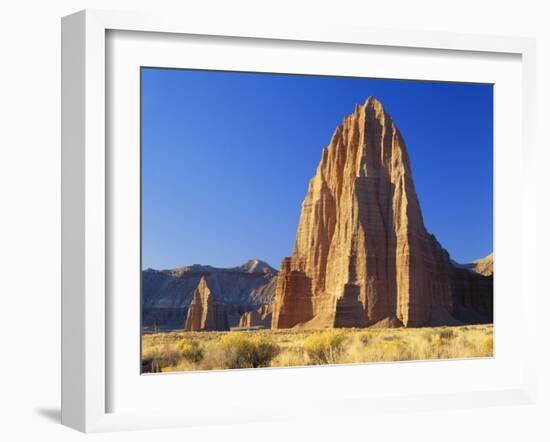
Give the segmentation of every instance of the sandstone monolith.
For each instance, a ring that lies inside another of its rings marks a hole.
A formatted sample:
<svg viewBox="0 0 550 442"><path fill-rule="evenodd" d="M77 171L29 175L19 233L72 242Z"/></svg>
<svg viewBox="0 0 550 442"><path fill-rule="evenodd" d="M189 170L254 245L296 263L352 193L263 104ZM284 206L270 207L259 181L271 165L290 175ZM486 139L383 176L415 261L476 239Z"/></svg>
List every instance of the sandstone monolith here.
<svg viewBox="0 0 550 442"><path fill-rule="evenodd" d="M228 321L224 306L216 301L213 294L207 284L206 280L203 276L194 292L192 301L189 307L185 324L184 331L200 331L229 330Z"/></svg>
<svg viewBox="0 0 550 442"><path fill-rule="evenodd" d="M425 228L404 140L391 118L377 99L371 96L337 127L328 146L323 151L315 176L311 179L303 204L294 248L292 256L284 259L278 276L272 323L272 328L309 327L365 327L385 321L409 327L427 324L434 318L450 318L454 309L451 289L450 262L448 253Z"/></svg>

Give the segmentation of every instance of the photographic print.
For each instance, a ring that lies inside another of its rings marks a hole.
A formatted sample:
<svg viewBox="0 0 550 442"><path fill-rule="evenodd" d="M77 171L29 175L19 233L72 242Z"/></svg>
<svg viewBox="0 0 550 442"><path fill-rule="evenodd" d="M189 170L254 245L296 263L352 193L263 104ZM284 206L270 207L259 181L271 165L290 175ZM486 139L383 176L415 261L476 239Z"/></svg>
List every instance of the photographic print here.
<svg viewBox="0 0 550 442"><path fill-rule="evenodd" d="M141 373L175 372L489 357L493 357L493 85L488 84L161 68L141 68Z"/></svg>

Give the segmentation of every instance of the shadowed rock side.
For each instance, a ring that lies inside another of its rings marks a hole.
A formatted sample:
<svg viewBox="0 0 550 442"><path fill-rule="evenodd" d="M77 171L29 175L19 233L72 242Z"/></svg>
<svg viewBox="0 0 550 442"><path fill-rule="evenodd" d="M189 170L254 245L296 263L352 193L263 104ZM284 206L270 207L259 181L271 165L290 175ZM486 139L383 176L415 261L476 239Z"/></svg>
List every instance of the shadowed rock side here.
<svg viewBox="0 0 550 442"><path fill-rule="evenodd" d="M239 328L270 328L271 324L272 316L272 305L264 305L259 309L246 312L241 316L239 323Z"/></svg>
<svg viewBox="0 0 550 442"><path fill-rule="evenodd" d="M453 313L456 318L462 322L469 323L474 323L493 322L493 253L488 256L463 266L454 266L451 281L455 307Z"/></svg>
<svg viewBox="0 0 550 442"><path fill-rule="evenodd" d="M193 265L170 270L159 270L147 269L142 272L142 323L145 328L166 330L181 329L187 317L187 312L201 278L205 278L208 286L215 295L218 302L223 304L228 317L230 326L237 326L243 313L260 308L261 306L270 304L274 301L277 271L264 262L257 260L251 260L241 266L230 268L220 268L204 265Z"/></svg>
<svg viewBox="0 0 550 442"><path fill-rule="evenodd" d="M194 293L193 298L188 310L184 328L185 331L200 331L229 330L228 318L223 305L217 302L207 284L206 279L202 277Z"/></svg>
<svg viewBox="0 0 550 442"><path fill-rule="evenodd" d="M309 327L362 327L380 324L411 327L435 322L452 324L458 322L453 316L457 302L462 302L452 291L459 283L453 283L454 271L447 252L425 228L412 177L408 156L403 138L379 101L371 96L362 107L357 105L353 114L349 115L335 131L328 147L324 149L315 175L310 182L304 201L292 256L283 260L277 282L272 328ZM467 280L469 275L460 275Z"/></svg>

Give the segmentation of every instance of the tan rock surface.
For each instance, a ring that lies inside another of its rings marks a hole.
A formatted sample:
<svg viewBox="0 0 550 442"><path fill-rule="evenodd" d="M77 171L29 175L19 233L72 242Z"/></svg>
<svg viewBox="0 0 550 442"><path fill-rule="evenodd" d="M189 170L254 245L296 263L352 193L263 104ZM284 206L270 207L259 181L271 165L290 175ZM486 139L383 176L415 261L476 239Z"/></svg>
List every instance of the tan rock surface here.
<svg viewBox="0 0 550 442"><path fill-rule="evenodd" d="M483 258L473 261L473 266L472 270L484 276L488 276L493 274L493 252L487 256Z"/></svg>
<svg viewBox="0 0 550 442"><path fill-rule="evenodd" d="M202 277L194 293L193 298L188 310L184 329L187 331L202 331L225 330L229 330L227 315L225 311L224 306L216 301L204 277Z"/></svg>
<svg viewBox="0 0 550 442"><path fill-rule="evenodd" d="M414 186L408 157L403 138L380 102L371 96L363 106L358 106L335 131L328 147L323 150L316 174L311 180L304 200L293 255L282 262L277 284L272 327L279 328L309 325L318 327L374 325L385 319L408 326L417 326L428 323L434 313L452 313L453 300L448 272L450 264L448 254L425 228Z"/></svg>

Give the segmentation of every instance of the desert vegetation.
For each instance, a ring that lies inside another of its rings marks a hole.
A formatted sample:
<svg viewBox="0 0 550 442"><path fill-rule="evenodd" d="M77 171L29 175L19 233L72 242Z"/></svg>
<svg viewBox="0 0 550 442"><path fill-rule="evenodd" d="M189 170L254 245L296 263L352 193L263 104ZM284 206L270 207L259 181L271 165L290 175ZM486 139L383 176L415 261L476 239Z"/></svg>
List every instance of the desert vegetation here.
<svg viewBox="0 0 550 442"><path fill-rule="evenodd" d="M471 325L457 327L402 328L394 329L330 329L319 331L307 330L265 330L218 332L181 332L147 333L142 335L142 372L147 373L201 370L208 370L298 366L418 360L493 357L493 325Z"/></svg>

